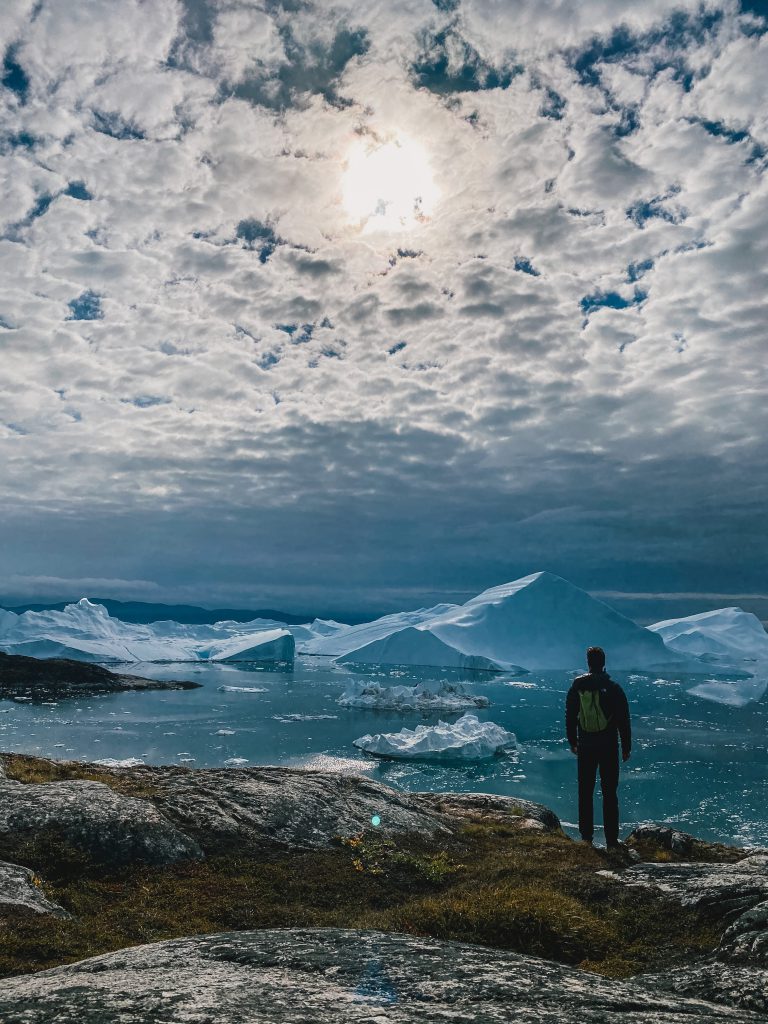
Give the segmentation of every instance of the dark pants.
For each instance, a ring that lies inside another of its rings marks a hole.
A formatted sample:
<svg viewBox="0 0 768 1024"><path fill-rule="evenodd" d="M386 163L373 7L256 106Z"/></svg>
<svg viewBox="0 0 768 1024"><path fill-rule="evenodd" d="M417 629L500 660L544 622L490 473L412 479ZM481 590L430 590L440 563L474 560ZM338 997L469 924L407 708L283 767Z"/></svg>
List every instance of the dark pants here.
<svg viewBox="0 0 768 1024"><path fill-rule="evenodd" d="M618 842L619 822L619 811L617 791L619 776L618 736L614 730L610 730L607 736L600 734L583 734L579 737L578 752L579 831L583 839L592 840L594 830L593 797L598 769L600 774L603 809L603 822L606 845L613 845Z"/></svg>

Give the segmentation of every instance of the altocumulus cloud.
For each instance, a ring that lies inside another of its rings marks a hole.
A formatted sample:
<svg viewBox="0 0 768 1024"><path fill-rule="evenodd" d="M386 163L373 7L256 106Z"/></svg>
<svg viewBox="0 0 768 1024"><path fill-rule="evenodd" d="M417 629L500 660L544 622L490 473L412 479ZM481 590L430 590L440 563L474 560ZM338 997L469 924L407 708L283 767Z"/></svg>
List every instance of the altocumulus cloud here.
<svg viewBox="0 0 768 1024"><path fill-rule="evenodd" d="M347 609L459 596L514 575L545 567L602 591L760 593L765 571L766 297L768 293L768 27L759 4L610 0L491 0L243 4L218 0L84 0L76 4L8 0L0 12L0 436L4 590L40 592L41 580L110 581L112 591L204 601L269 601ZM417 139L427 155L440 199L408 230L365 232L345 214L341 181L354 143Z"/></svg>

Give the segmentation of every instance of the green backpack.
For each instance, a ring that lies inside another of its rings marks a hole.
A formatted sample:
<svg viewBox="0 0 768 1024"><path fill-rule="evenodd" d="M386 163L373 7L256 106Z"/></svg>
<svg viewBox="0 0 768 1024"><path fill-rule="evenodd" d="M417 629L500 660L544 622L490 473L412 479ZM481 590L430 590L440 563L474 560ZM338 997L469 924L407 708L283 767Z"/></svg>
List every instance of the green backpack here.
<svg viewBox="0 0 768 1024"><path fill-rule="evenodd" d="M600 732L608 727L609 721L604 712L601 704L599 690L579 690L580 706L578 717L578 721L582 730L589 733Z"/></svg>

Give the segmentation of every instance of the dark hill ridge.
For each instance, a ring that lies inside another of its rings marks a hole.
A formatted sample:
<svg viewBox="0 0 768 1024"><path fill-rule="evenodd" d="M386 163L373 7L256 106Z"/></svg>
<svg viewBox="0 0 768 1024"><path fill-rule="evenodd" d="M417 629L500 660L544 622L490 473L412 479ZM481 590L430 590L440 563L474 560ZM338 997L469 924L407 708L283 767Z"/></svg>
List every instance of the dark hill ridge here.
<svg viewBox="0 0 768 1024"><path fill-rule="evenodd" d="M132 675L115 673L99 665L67 659L40 659L19 655L11 655L0 651L0 698L28 699L35 701L132 690L155 689L190 689L200 687L199 682L155 680Z"/></svg>
<svg viewBox="0 0 768 1024"><path fill-rule="evenodd" d="M611 856L568 839L549 809L521 799L488 794L404 793L363 777L295 768L193 769L170 766L120 768L2 753L0 760L0 998L2 1024L105 1024L210 1024L335 1022L501 1024L510 1020L570 1024L702 1024L709 1021L757 1024L768 1010L768 852L708 844L662 826L646 826L629 836L623 854Z"/></svg>
<svg viewBox="0 0 768 1024"><path fill-rule="evenodd" d="M105 606L111 616L127 622L146 624L158 621L170 620L185 624L212 624L218 621L231 621L245 622L259 618L272 620L290 625L308 623L317 618L331 618L351 624L367 620L358 613L335 613L331 614L305 613L291 613L269 608L251 609L221 608L209 609L197 606L132 601L128 602L106 598L92 597L91 602ZM26 611L61 611L69 604L78 602L80 596L70 601L51 603L33 603L2 607L19 615Z"/></svg>

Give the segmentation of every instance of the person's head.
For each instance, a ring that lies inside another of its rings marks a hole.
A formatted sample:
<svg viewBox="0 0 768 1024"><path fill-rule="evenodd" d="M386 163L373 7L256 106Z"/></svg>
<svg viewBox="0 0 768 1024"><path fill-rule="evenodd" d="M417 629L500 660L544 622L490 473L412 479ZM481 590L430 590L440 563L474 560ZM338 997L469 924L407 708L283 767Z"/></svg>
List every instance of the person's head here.
<svg viewBox="0 0 768 1024"><path fill-rule="evenodd" d="M588 649L586 653L587 657L587 662L590 672L600 672L604 670L606 658L604 650L600 647L594 646Z"/></svg>

